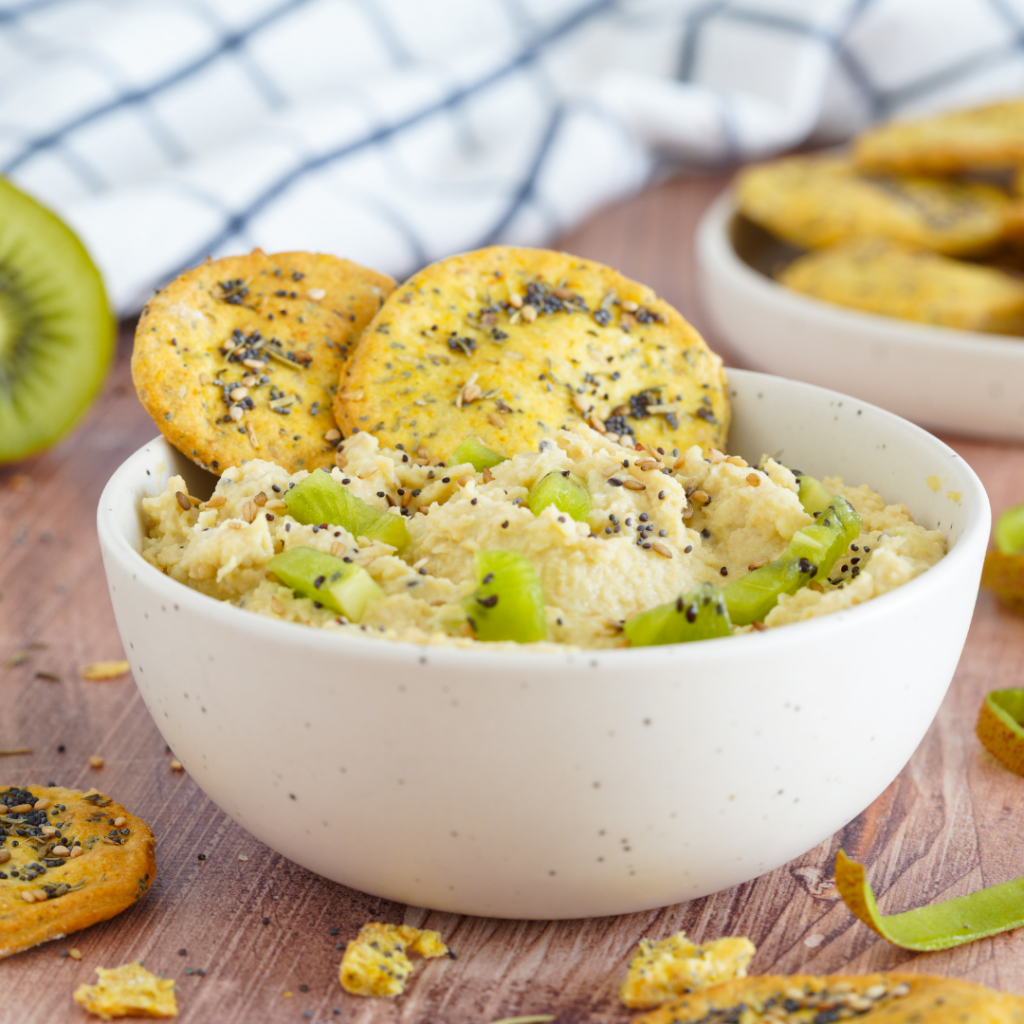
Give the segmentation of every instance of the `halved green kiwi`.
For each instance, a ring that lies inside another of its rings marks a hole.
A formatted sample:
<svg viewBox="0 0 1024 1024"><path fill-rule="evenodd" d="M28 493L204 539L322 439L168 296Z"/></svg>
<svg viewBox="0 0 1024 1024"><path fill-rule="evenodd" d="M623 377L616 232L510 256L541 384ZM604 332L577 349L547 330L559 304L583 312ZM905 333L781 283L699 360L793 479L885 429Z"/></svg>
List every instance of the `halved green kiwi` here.
<svg viewBox="0 0 1024 1024"><path fill-rule="evenodd" d="M115 326L99 271L74 233L54 214L4 180L0 179L0 464L20 459L47 448L71 428L99 390L114 353Z"/></svg>

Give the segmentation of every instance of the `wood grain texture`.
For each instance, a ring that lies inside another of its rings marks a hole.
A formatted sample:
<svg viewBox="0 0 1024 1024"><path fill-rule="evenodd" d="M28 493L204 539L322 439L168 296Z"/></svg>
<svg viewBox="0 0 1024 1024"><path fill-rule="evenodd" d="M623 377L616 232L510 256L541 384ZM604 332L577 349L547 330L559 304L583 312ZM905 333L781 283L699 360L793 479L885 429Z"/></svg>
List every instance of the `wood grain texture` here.
<svg viewBox="0 0 1024 1024"><path fill-rule="evenodd" d="M640 937L662 937L683 927L697 940L744 933L756 943L755 971L865 971L896 967L951 975L1024 993L1024 929L947 952L913 955L890 946L851 916L830 884L834 854L839 846L866 863L883 912L896 912L1017 876L1024 871L1024 780L1009 773L983 751L972 733L978 705L987 689L1021 684L1024 666L1024 618L1013 617L982 593L960 668L935 723L902 774L873 805L831 839L790 864L745 885L693 902L642 914L574 922L507 922L433 913L383 901L322 880L269 851L214 807L185 775L170 771L170 758L131 681L86 682L77 673L89 661L122 657L96 543L94 512L101 487L118 463L156 433L134 396L126 369L132 325L125 325L117 365L98 404L73 436L42 458L0 471L0 665L31 642L46 642L25 664L1 669L0 748L32 746L34 754L0 758L3 783L50 782L108 790L151 825L158 838L159 875L149 896L119 918L4 961L0 1024L83 1022L70 994L97 967L137 960L178 980L182 1024L341 1020L373 1024L481 1024L511 1015L551 1012L561 1024L629 1021L615 996L629 953ZM602 213L560 243L563 248L609 263L651 285L689 317L721 352L700 305L692 254L693 231L702 209L723 184L721 177L668 182ZM391 1002L348 997L336 982L340 947L369 918L439 929L459 958L420 965L406 995ZM1024 500L1024 447L947 439L981 475L996 509ZM86 765L94 752L107 758L101 771ZM73 946L82 951L82 961L59 956ZM36 677L39 671L58 673L61 683ZM870 657L870 637L859 646Z"/></svg>

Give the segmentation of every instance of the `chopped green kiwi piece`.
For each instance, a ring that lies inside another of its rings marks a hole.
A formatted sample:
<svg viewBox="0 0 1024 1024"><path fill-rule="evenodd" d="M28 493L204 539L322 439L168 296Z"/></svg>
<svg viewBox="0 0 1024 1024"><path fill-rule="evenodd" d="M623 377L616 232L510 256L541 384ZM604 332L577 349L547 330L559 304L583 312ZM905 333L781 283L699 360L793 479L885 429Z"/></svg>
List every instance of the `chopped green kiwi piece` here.
<svg viewBox="0 0 1024 1024"><path fill-rule="evenodd" d="M731 635L732 629L729 611L721 590L706 582L669 603L641 612L626 621L622 629L633 647L680 643Z"/></svg>
<svg viewBox="0 0 1024 1024"><path fill-rule="evenodd" d="M98 392L114 353L115 326L99 272L75 234L56 216L7 182L0 179L0 464L20 459L49 447L73 426Z"/></svg>
<svg viewBox="0 0 1024 1024"><path fill-rule="evenodd" d="M815 478L797 471L796 475L798 487L798 496L802 506L809 515L824 509L831 503L834 496L831 491Z"/></svg>
<svg viewBox="0 0 1024 1024"><path fill-rule="evenodd" d="M448 461L450 467L468 463L473 465L476 472L481 472L486 468L491 468L507 460L506 457L484 445L477 437L467 437L452 454Z"/></svg>
<svg viewBox="0 0 1024 1024"><path fill-rule="evenodd" d="M553 505L576 521L585 522L591 510L591 501L589 491L584 483L566 472L555 471L547 474L541 478L530 488L526 503L535 516L548 506Z"/></svg>
<svg viewBox="0 0 1024 1024"><path fill-rule="evenodd" d="M539 578L527 558L519 553L500 550L476 551L474 558L478 588L462 602L476 639L483 641L511 641L526 643L546 639L547 633L543 594Z"/></svg>
<svg viewBox="0 0 1024 1024"><path fill-rule="evenodd" d="M806 491L808 502L806 509L817 518L814 523L797 531L780 558L731 582L722 589L731 619L738 626L762 620L774 608L782 594L793 594L820 573L824 578L861 530L861 519L847 500L830 492L814 479L801 477L810 481ZM821 490L830 495L827 502L822 508L813 508L822 501Z"/></svg>
<svg viewBox="0 0 1024 1024"><path fill-rule="evenodd" d="M288 514L298 522L308 525L326 524L344 527L353 537L364 537L389 544L400 550L409 542L407 526L401 517L380 511L350 492L347 488L340 484L326 471L314 471L285 493Z"/></svg>
<svg viewBox="0 0 1024 1024"><path fill-rule="evenodd" d="M797 560L788 557L788 550L780 559L751 571L746 575L727 584L723 589L723 596L729 610L731 620L738 625L748 625L755 621L762 621L775 606L781 594L792 594L807 584L816 574L815 567L806 559L802 564Z"/></svg>
<svg viewBox="0 0 1024 1024"><path fill-rule="evenodd" d="M997 519L994 530L994 539L996 547L1002 554L1012 554L1024 552L1024 503L1006 510Z"/></svg>
<svg viewBox="0 0 1024 1024"><path fill-rule="evenodd" d="M384 596L384 592L363 567L311 548L298 546L286 550L270 559L268 567L282 582L298 594L314 601L354 622L360 622L369 603Z"/></svg>

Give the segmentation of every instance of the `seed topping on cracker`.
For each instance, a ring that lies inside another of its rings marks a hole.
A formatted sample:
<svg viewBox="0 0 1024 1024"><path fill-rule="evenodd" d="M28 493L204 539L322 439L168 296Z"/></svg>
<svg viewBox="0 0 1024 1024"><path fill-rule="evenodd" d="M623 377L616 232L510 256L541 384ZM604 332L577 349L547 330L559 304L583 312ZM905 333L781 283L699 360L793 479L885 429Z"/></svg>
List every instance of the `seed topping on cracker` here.
<svg viewBox="0 0 1024 1024"><path fill-rule="evenodd" d="M62 787L29 786L0 789L0 958L114 916L146 894L155 876L154 841L150 828L106 795L94 790L87 794Z"/></svg>
<svg viewBox="0 0 1024 1024"><path fill-rule="evenodd" d="M388 277L333 256L299 252L268 255L256 249L251 254L207 262L183 274L147 303L137 329L131 369L140 399L168 440L195 462L217 474L254 457L268 458L293 471L331 464L338 435L331 409L340 375L362 331L395 283Z"/></svg>
<svg viewBox="0 0 1024 1024"><path fill-rule="evenodd" d="M502 455L531 449L558 430L583 421L612 439L682 450L696 443L710 448L723 444L729 419L720 360L681 316L651 290L598 263L554 251L497 246L446 259L423 270L392 293L367 328L342 376L334 411L344 435L368 430L389 447L399 447L428 461L447 460L468 436Z"/></svg>

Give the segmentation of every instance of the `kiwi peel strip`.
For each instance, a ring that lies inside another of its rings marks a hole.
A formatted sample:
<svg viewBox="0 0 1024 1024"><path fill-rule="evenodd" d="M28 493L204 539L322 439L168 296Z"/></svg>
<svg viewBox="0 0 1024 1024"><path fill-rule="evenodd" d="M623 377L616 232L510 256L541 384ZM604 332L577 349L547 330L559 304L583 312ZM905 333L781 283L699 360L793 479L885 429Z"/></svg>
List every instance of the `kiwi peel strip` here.
<svg viewBox="0 0 1024 1024"><path fill-rule="evenodd" d="M982 703L976 728L978 738L988 751L1007 768L1019 775L1024 776L1024 688L1011 688L992 691L986 695Z"/></svg>
<svg viewBox="0 0 1024 1024"><path fill-rule="evenodd" d="M836 855L835 870L836 887L847 906L863 923L891 943L905 949L917 951L937 951L965 944L1024 925L1024 877L997 884L970 894L890 916L881 916L863 865L851 860L840 849Z"/></svg>
<svg viewBox="0 0 1024 1024"><path fill-rule="evenodd" d="M1024 504L1008 508L997 519L992 533L996 549L986 553L980 585L994 592L1011 611L1024 614Z"/></svg>

